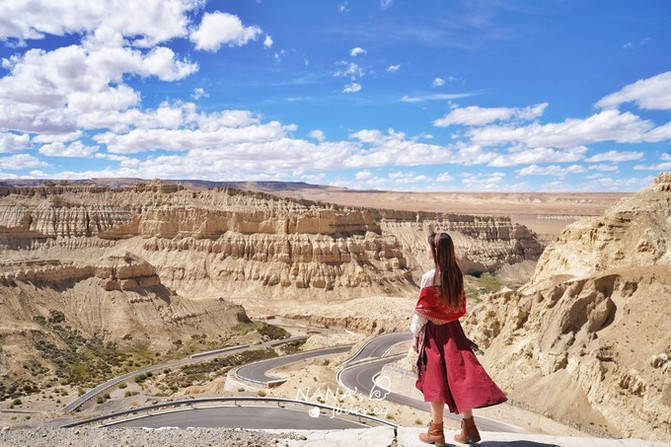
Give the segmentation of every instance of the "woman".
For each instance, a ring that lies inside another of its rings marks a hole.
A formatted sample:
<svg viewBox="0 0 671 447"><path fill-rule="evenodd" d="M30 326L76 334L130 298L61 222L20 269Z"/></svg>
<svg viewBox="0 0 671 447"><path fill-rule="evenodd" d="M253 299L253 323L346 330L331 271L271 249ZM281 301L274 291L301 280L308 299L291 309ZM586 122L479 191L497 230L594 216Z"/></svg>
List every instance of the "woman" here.
<svg viewBox="0 0 671 447"><path fill-rule="evenodd" d="M465 336L458 319L466 313L466 302L462 273L457 263L452 238L446 233L430 234L428 250L436 268L425 273L422 278L420 294L413 316L411 329L414 334L414 350L418 352L417 365L418 378L415 385L424 394L424 401L431 403L431 420L428 431L419 435L421 441L441 445L445 442L443 427L443 413L446 402L451 413L462 414L461 432L453 437L457 442L468 443L479 442L480 436L473 419L472 409L494 405L508 400L505 395L490 378L473 353L477 346Z"/></svg>

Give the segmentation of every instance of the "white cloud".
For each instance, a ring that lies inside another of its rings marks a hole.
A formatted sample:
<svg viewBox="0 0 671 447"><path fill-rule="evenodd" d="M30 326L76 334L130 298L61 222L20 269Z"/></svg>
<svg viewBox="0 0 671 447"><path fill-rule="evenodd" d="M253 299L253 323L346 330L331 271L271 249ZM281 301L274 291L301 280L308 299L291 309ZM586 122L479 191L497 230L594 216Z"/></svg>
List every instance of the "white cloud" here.
<svg viewBox="0 0 671 447"><path fill-rule="evenodd" d="M354 93L358 92L362 89L361 85L355 82L346 85L343 90L343 93Z"/></svg>
<svg viewBox="0 0 671 447"><path fill-rule="evenodd" d="M363 50L365 49L358 47L354 47L356 48L352 48L349 53L351 55L349 56L355 57L359 55L363 55L367 54L366 50Z"/></svg>
<svg viewBox="0 0 671 447"><path fill-rule="evenodd" d="M535 164L522 168L516 171L518 175L523 176L533 175L552 176L563 178L569 174L582 173L587 171L585 167L575 164L565 167L557 165L550 165L542 167Z"/></svg>
<svg viewBox="0 0 671 447"><path fill-rule="evenodd" d="M313 138L320 142L324 141L325 139L325 137L324 132L318 129L317 129L310 131L308 135Z"/></svg>
<svg viewBox="0 0 671 447"><path fill-rule="evenodd" d="M602 108L613 108L618 107L621 103L634 102L640 109L661 110L667 110L671 109L671 70L652 77L640 80L626 86L617 92L611 94L604 97L597 102L596 106Z"/></svg>
<svg viewBox="0 0 671 447"><path fill-rule="evenodd" d="M484 190L491 190L493 189L500 190L500 184L505 177L506 173L498 171L499 172L487 173L462 173L461 175L463 184L471 191Z"/></svg>
<svg viewBox="0 0 671 447"><path fill-rule="evenodd" d="M643 158L644 154L643 152L619 151L615 150L611 150L597 154L596 154L584 160L585 161L590 163L597 162L620 162L636 160Z"/></svg>
<svg viewBox="0 0 671 447"><path fill-rule="evenodd" d="M171 48L157 47L145 54L130 48L111 47L90 49L75 44L50 51L31 49L21 56L14 56L3 60L3 65L10 73L0 79L0 128L55 134L77 132L83 127L96 127L96 120L107 119L115 112L124 111L139 104L139 94L123 82L123 74L132 73L143 77L155 76L162 80L173 81L187 76L197 70L197 64L178 60Z"/></svg>
<svg viewBox="0 0 671 447"><path fill-rule="evenodd" d="M19 134L8 132L4 133L0 131L0 153L4 153L19 152L30 147L31 145L30 140L30 136L27 134Z"/></svg>
<svg viewBox="0 0 671 447"><path fill-rule="evenodd" d="M393 5L393 0L380 0L380 6L383 10L387 9Z"/></svg>
<svg viewBox="0 0 671 447"><path fill-rule="evenodd" d="M263 44L265 48L271 48L274 42L270 35L266 35L264 40Z"/></svg>
<svg viewBox="0 0 671 447"><path fill-rule="evenodd" d="M205 13L198 28L191 32L190 36L190 40L195 43L196 49L210 51L218 51L222 44L226 44L229 46L243 46L251 40L255 40L262 31L258 26L244 26L239 18L235 15L218 11L211 13Z"/></svg>
<svg viewBox="0 0 671 447"><path fill-rule="evenodd" d="M196 100L200 99L201 97L205 97L205 98L209 97L209 93L208 93L202 88L198 87L193 89L191 96Z"/></svg>
<svg viewBox="0 0 671 447"><path fill-rule="evenodd" d="M365 73L363 69L357 64L353 62L343 61L338 61L335 65L342 67L334 72L332 76L339 77L349 77L351 81L355 81L359 78L363 77Z"/></svg>
<svg viewBox="0 0 671 447"><path fill-rule="evenodd" d="M0 157L0 169L13 170L18 170L41 167L46 167L50 165L28 154L18 154L9 156Z"/></svg>
<svg viewBox="0 0 671 447"><path fill-rule="evenodd" d="M44 155L55 157L80 157L85 158L90 156L99 149L98 146L87 146L80 141L76 141L67 145L61 142L57 142L46 144L40 147L39 152Z"/></svg>
<svg viewBox="0 0 671 447"><path fill-rule="evenodd" d="M439 87L444 85L445 84L445 80L439 77L436 77L432 82L432 86L435 87Z"/></svg>
<svg viewBox="0 0 671 447"><path fill-rule="evenodd" d="M534 119L542 115L548 104L546 103L542 103L535 105L522 108L494 107L496 108L484 108L477 106L471 106L463 108L455 108L443 117L435 120L432 125L439 127L445 127L456 124L461 125L475 126L482 125L498 121L505 121L513 119L526 121Z"/></svg>
<svg viewBox="0 0 671 447"><path fill-rule="evenodd" d="M664 171L671 170L671 161L665 161L663 162L651 165L635 165L634 168L636 170L647 170Z"/></svg>
<svg viewBox="0 0 671 447"><path fill-rule="evenodd" d="M124 134L104 133L93 137L99 144L106 144L109 152L127 154L159 150L180 151L217 149L236 145L236 152L243 152L245 144L263 144L267 142L278 142L287 137L289 132L296 128L291 125L283 126L280 122L274 121L262 124L254 124L241 127L235 127L227 126L212 120L210 127L200 126L194 129L182 128L175 129L157 128L150 129L138 128ZM239 153L235 155L244 158L244 154Z"/></svg>
<svg viewBox="0 0 671 447"><path fill-rule="evenodd" d="M349 11L348 3L349 2L345 1L342 3L337 5L337 11L340 13L344 13Z"/></svg>
<svg viewBox="0 0 671 447"><path fill-rule="evenodd" d="M436 181L439 182L444 183L449 182L455 178L447 172L445 172L440 174L436 177Z"/></svg>
<svg viewBox="0 0 671 447"><path fill-rule="evenodd" d="M399 70L401 66L401 64L398 64L394 65L389 65L386 69L387 72L395 72Z"/></svg>
<svg viewBox="0 0 671 447"><path fill-rule="evenodd" d="M134 46L150 47L173 38L185 36L187 32L188 20L187 14L201 6L202 2L198 0L135 0L113 1L103 3L92 1L70 0L53 1L47 0L13 0L0 3L0 40L15 38L19 40L44 38L46 34L62 36L68 34L97 32L103 34L131 39Z"/></svg>
<svg viewBox="0 0 671 447"><path fill-rule="evenodd" d="M646 134L654 127L652 123L628 112L622 113L616 110L605 110L584 119L576 119L570 118L558 123L539 124L535 123L520 127L504 126L489 126L471 129L466 132L473 143L486 146L497 145L509 143L526 145L530 147L573 147L596 142L607 141L615 141L621 143L632 143L644 141L652 141L652 137Z"/></svg>
<svg viewBox="0 0 671 447"><path fill-rule="evenodd" d="M372 178L373 176L372 172L369 170L363 170L356 173L355 174L355 179L360 180L364 180Z"/></svg>
<svg viewBox="0 0 671 447"><path fill-rule="evenodd" d="M479 93L455 93L453 94L436 94L417 96L412 96L404 95L399 101L409 103L414 103L439 100L444 101L461 98L474 96Z"/></svg>
<svg viewBox="0 0 671 447"><path fill-rule="evenodd" d="M530 148L501 154L492 152L485 153L483 158L487 158L487 165L493 167L505 167L523 164L536 163L561 162L575 162L584 158L587 148L583 146L560 150L543 147Z"/></svg>

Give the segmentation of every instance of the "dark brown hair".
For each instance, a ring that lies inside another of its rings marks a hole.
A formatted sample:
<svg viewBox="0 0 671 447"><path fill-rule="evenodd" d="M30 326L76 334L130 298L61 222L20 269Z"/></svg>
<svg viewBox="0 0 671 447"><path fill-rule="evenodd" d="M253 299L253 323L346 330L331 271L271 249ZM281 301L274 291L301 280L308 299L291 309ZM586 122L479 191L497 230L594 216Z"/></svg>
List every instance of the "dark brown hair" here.
<svg viewBox="0 0 671 447"><path fill-rule="evenodd" d="M451 237L446 233L431 233L428 238L428 242L431 248L435 266L434 285L436 281L436 276L439 275L441 280L438 286L441 292L441 296L448 307L456 309L459 305L459 301L463 291L463 275L461 270L457 263L453 242Z"/></svg>

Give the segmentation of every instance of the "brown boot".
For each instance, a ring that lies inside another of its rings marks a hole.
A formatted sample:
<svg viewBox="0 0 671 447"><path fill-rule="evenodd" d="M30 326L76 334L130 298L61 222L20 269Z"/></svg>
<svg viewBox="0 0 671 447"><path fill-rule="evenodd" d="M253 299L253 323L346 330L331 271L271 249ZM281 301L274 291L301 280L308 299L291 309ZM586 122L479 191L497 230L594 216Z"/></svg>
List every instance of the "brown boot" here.
<svg viewBox="0 0 671 447"><path fill-rule="evenodd" d="M443 422L435 423L432 420L428 425L428 429L427 433L419 433L419 439L423 442L428 443L432 443L439 446L443 446L445 441L444 433L443 428Z"/></svg>
<svg viewBox="0 0 671 447"><path fill-rule="evenodd" d="M479 433L474 421L473 417L462 419L461 426L461 432L454 436L454 440L461 443L466 443L470 444L478 442L481 440Z"/></svg>

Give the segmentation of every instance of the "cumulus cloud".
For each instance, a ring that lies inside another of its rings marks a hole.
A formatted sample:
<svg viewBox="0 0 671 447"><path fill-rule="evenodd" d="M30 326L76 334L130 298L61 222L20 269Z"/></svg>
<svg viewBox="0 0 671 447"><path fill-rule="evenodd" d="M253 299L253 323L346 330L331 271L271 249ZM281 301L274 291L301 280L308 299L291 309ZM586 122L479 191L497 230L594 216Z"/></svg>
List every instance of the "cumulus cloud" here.
<svg viewBox="0 0 671 447"><path fill-rule="evenodd" d="M0 40L14 38L20 41L27 39L42 39L47 34L62 36L67 34L99 32L131 39L134 46L150 47L173 38L186 36L189 21L187 15L202 4L200 0L137 0L109 1L102 5L98 2L82 0L63 0L56 2L48 0L14 0L0 3Z"/></svg>
<svg viewBox="0 0 671 447"><path fill-rule="evenodd" d="M71 45L50 51L31 49L20 56L16 55L2 60L3 67L10 73L0 79L0 128L14 129L26 132L41 132L54 134L76 132L82 127L96 127L97 118L109 117L112 112L124 111L139 104L140 94L122 82L124 74L130 73L144 77L153 76L166 81L182 79L197 70L197 64L177 59L173 51L166 47L157 47L146 53L126 47L114 47L89 49L79 45Z"/></svg>
<svg viewBox="0 0 671 447"><path fill-rule="evenodd" d="M587 169L580 165L575 164L564 167L557 165L539 166L535 164L531 165L516 171L518 175L523 176L533 175L554 176L562 178L569 174L573 174L586 172Z"/></svg>
<svg viewBox="0 0 671 447"><path fill-rule="evenodd" d="M346 85L343 90L343 93L354 93L358 92L362 89L361 85L355 82Z"/></svg>
<svg viewBox="0 0 671 447"><path fill-rule="evenodd" d="M531 147L573 147L596 142L607 141L615 141L621 143L632 143L644 141L654 141L647 133L654 127L653 123L628 112L622 113L616 110L605 110L584 119L569 118L561 122L544 124L536 123L518 127L508 126L489 126L469 129L467 133L473 143L487 146L505 144L521 144Z"/></svg>
<svg viewBox="0 0 671 447"><path fill-rule="evenodd" d="M325 140L325 136L324 132L318 129L316 129L311 131L310 131L308 135L318 141L321 142Z"/></svg>
<svg viewBox="0 0 671 447"><path fill-rule="evenodd" d="M545 147L539 147L531 148L515 151L509 151L505 153L486 152L487 165L494 167L506 167L531 163L568 162L575 162L584 158L587 148L582 146L559 150Z"/></svg>
<svg viewBox="0 0 671 447"><path fill-rule="evenodd" d="M340 67L340 68L333 73L333 76L338 77L349 77L353 82L359 78L363 77L365 73L363 69L357 64L353 62L343 61L339 61L335 64Z"/></svg>
<svg viewBox="0 0 671 447"><path fill-rule="evenodd" d="M263 31L257 26L244 26L239 18L235 15L218 11L211 13L205 13L200 24L189 36L191 41L194 42L196 49L210 51L218 51L222 44L226 44L229 46L243 46L251 40L255 40Z"/></svg>
<svg viewBox="0 0 671 447"><path fill-rule="evenodd" d="M497 107L493 108L485 108L477 106L472 106L461 108L456 108L441 118L434 120L433 125L437 127L445 127L456 124L460 125L475 126L482 125L498 121L505 121L513 119L527 121L532 120L542 115L548 104L546 103L542 103L535 105L522 108Z"/></svg>
<svg viewBox="0 0 671 447"><path fill-rule="evenodd" d="M191 96L196 100L200 99L202 97L209 97L209 94L202 88L198 87L193 89Z"/></svg>
<svg viewBox="0 0 671 447"><path fill-rule="evenodd" d="M367 54L366 50L363 50L365 49L358 47L354 47L356 48L352 48L349 53L351 55L349 56L355 57L359 55L363 55Z"/></svg>
<svg viewBox="0 0 671 447"><path fill-rule="evenodd" d="M19 134L8 132L4 133L0 131L0 153L4 153L19 152L30 147L31 145L30 140L30 136L27 134Z"/></svg>
<svg viewBox="0 0 671 447"><path fill-rule="evenodd" d="M454 178L451 174L447 172L443 172L436 177L436 181L438 182L445 183L452 181Z"/></svg>
<svg viewBox="0 0 671 447"><path fill-rule="evenodd" d="M32 168L45 167L49 166L49 164L45 162L40 160L33 156L28 154L16 154L10 156L0 157L0 169L13 170L19 170Z"/></svg>
<svg viewBox="0 0 671 447"><path fill-rule="evenodd" d="M491 173L461 173L462 181L461 179L462 184L469 188L469 190L475 191L480 190L485 190L500 189L500 185L506 174L503 172L498 171Z"/></svg>
<svg viewBox="0 0 671 447"><path fill-rule="evenodd" d="M67 145L61 142L56 142L43 145L39 149L40 153L47 156L58 157L79 157L84 158L89 157L99 149L98 146L88 146L80 141L76 141Z"/></svg>
<svg viewBox="0 0 671 447"><path fill-rule="evenodd" d="M395 64L397 65L389 65L386 69L387 72L395 72L399 70L401 66L400 64Z"/></svg>
<svg viewBox="0 0 671 447"><path fill-rule="evenodd" d="M432 86L435 87L439 87L444 85L445 84L445 80L439 77L436 77L432 82Z"/></svg>
<svg viewBox="0 0 671 447"><path fill-rule="evenodd" d="M620 162L636 160L643 158L644 154L643 152L621 151L613 150L602 152L603 153L596 154L584 160L585 161L590 163L599 162Z"/></svg>
<svg viewBox="0 0 671 447"><path fill-rule="evenodd" d="M617 108L621 103L634 102L640 109L661 110L667 110L671 109L671 70L652 77L640 80L626 86L617 92L608 95L599 100L596 104L597 107L604 108Z"/></svg>
<svg viewBox="0 0 671 447"><path fill-rule="evenodd" d="M264 40L263 44L265 48L271 48L274 42L270 35L266 35Z"/></svg>

